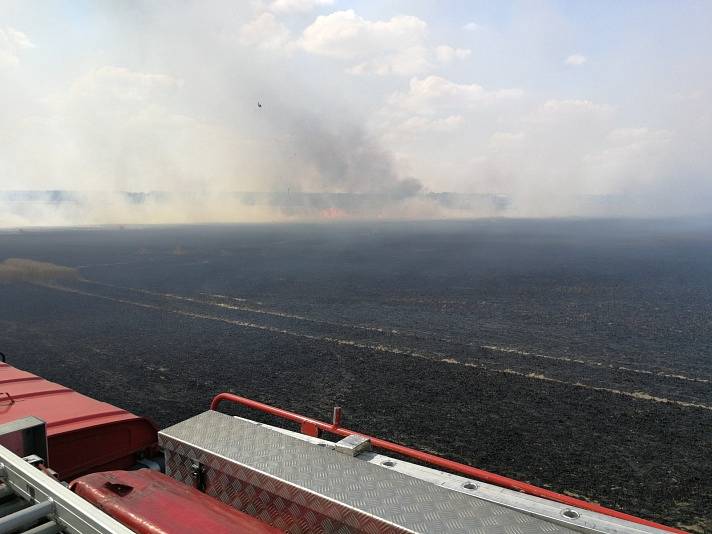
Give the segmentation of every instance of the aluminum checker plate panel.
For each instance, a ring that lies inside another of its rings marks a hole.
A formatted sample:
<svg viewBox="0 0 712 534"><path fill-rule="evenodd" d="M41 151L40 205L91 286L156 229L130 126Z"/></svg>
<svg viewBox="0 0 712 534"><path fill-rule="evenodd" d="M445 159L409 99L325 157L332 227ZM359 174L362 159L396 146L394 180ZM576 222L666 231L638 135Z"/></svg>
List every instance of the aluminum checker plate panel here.
<svg viewBox="0 0 712 534"><path fill-rule="evenodd" d="M204 467L207 493L291 533L316 532L347 534L361 532L384 533L388 532L524 534L574 532L566 527L548 522L517 511L358 460L327 448L323 448L215 411L208 411L159 432L159 443L166 451L166 473L184 482L191 483L191 466L196 460Z"/></svg>

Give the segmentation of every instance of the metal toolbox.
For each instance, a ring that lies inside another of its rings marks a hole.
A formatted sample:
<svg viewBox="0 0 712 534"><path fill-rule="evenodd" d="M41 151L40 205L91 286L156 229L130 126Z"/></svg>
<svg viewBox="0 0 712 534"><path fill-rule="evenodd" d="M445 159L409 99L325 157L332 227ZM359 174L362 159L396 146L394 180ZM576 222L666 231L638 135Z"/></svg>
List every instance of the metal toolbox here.
<svg viewBox="0 0 712 534"><path fill-rule="evenodd" d="M165 450L167 474L183 482L198 487L210 495L291 534L312 533L451 533L514 534L572 532L566 527L534 517L522 512L363 461L329 447L302 440L275 429L213 411L208 411L161 431L158 442Z"/></svg>

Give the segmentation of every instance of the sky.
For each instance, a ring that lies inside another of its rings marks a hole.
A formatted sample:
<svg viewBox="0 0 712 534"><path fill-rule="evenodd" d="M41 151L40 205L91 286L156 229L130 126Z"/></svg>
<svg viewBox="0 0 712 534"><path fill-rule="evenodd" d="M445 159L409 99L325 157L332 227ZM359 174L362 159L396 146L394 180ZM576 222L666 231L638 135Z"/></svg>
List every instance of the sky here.
<svg viewBox="0 0 712 534"><path fill-rule="evenodd" d="M614 198L622 215L685 215L709 213L712 200L712 31L712 2L694 1L401 1L297 0L129 2L2 0L0 12L0 190L165 191L215 198L228 191L384 193L399 198L414 198L428 191L507 195L516 216L583 215L580 199ZM404 214L418 217L418 206Z"/></svg>

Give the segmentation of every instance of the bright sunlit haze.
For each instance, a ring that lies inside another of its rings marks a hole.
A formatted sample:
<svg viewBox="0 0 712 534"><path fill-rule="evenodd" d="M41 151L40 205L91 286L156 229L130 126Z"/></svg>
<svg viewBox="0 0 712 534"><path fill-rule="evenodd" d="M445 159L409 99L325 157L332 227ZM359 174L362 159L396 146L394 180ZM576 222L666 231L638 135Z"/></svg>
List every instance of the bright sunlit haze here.
<svg viewBox="0 0 712 534"><path fill-rule="evenodd" d="M712 200L712 155L707 146L712 135L712 63L709 59L712 4L701 2L353 2L345 0L267 0L248 2L62 2L4 1L0 7L0 225L247 221L331 217L427 218L492 216L705 215ZM43 191L62 191L50 200Z"/></svg>

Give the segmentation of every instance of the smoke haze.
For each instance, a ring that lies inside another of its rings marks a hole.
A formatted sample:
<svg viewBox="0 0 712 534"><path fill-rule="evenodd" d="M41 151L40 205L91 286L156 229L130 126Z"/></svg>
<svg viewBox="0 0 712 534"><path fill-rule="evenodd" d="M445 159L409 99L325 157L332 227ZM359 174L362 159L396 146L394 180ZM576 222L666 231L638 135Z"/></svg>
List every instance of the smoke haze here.
<svg viewBox="0 0 712 534"><path fill-rule="evenodd" d="M371 2L262 1L250 2L74 3L4 2L0 10L0 191L71 191L72 202L47 202L0 195L0 226L258 221L332 217L441 218L491 216L688 215L710 213L712 156L705 146L712 133L711 89L712 69L703 52L712 48L712 39L701 21L709 19L711 6L697 3L609 8L592 14L584 7L564 12L549 1L499 8L474 5L464 8L395 2L387 7ZM656 37L662 28L672 37L659 42ZM251 198L250 193L289 196Z"/></svg>
<svg viewBox="0 0 712 534"><path fill-rule="evenodd" d="M10 258L0 262L0 283L5 282L44 282L57 279L65 280L78 278L79 274L77 270L73 268L58 265L51 263L19 258Z"/></svg>

